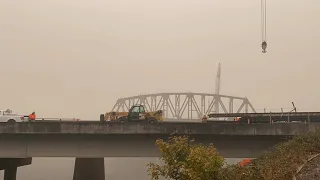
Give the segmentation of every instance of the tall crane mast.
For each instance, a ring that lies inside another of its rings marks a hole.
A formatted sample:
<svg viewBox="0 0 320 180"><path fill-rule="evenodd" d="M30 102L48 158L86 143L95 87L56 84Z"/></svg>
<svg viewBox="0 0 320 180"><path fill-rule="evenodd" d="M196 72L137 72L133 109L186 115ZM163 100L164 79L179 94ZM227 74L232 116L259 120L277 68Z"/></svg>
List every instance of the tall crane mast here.
<svg viewBox="0 0 320 180"><path fill-rule="evenodd" d="M218 95L220 94L220 82L221 70L221 66L219 62L218 69L216 78L216 82L215 86L216 90L215 89L215 94ZM216 98L215 105L215 113L219 113L219 106L220 100L217 100Z"/></svg>
<svg viewBox="0 0 320 180"><path fill-rule="evenodd" d="M220 80L221 70L221 66L219 62L218 69L216 79L216 84L215 85L216 89L215 94L219 95L220 91Z"/></svg>

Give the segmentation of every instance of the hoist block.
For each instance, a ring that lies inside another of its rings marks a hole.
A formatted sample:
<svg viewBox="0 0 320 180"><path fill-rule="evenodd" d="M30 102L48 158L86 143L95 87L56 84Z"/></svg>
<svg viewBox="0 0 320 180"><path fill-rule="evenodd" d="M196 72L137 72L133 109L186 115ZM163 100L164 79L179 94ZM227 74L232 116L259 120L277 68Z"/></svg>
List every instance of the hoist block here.
<svg viewBox="0 0 320 180"><path fill-rule="evenodd" d="M263 41L261 46L262 48L262 52L265 53L266 53L267 43L266 41Z"/></svg>

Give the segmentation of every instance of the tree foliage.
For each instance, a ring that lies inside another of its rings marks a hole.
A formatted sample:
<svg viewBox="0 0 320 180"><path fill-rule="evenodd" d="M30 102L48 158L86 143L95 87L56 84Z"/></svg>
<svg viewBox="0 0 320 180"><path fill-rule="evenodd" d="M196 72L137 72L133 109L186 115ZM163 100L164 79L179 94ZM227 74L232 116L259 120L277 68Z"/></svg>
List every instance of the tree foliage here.
<svg viewBox="0 0 320 180"><path fill-rule="evenodd" d="M229 165L225 166L224 160L216 151L213 145L208 146L192 144L193 140L189 140L187 136L176 137L176 136L169 138L168 142L161 140L157 140L156 144L161 154L161 159L165 165L161 165L150 163L148 171L154 180L158 180L161 175L167 179L180 180L291 180L296 173L299 166L305 162L312 155L320 153L320 132L316 132L314 133L309 133L302 136L297 136L291 140L277 145L271 150L263 154L252 161L248 165L244 167L237 165Z"/></svg>
<svg viewBox="0 0 320 180"><path fill-rule="evenodd" d="M229 165L226 167L221 169L220 174L220 180L259 180L261 179L260 175L251 162L248 166L244 167L237 165L239 164L233 165Z"/></svg>
<svg viewBox="0 0 320 180"><path fill-rule="evenodd" d="M283 143L278 144L277 146L270 151L265 153L256 159L256 166L259 172L263 178L263 180L291 180L296 172L298 167L302 164L312 155L320 152L320 135L319 131L314 133L309 133L301 136L297 136L291 140Z"/></svg>
<svg viewBox="0 0 320 180"><path fill-rule="evenodd" d="M160 165L152 163L148 164L149 168L148 171L152 178L152 179L157 180L161 175L167 179L180 180L218 180L219 173L221 169L224 164L224 159L216 151L213 145L206 146L192 143L195 140L191 140L186 136L175 136L169 138L168 142L161 140L157 140L156 144L160 151L161 155L161 159L164 165Z"/></svg>

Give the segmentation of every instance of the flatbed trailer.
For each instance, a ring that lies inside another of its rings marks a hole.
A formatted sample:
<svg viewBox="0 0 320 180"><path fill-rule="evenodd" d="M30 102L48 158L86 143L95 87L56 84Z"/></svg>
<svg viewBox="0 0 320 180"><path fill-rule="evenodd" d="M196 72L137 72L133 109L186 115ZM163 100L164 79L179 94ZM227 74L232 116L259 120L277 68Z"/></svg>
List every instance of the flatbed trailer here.
<svg viewBox="0 0 320 180"><path fill-rule="evenodd" d="M208 114L208 118L238 118L238 122L246 122L250 121L250 123L260 123L281 122L295 122L293 121L302 122L320 122L320 112L276 112L274 113L230 113L212 114ZM210 121L210 119L207 120Z"/></svg>

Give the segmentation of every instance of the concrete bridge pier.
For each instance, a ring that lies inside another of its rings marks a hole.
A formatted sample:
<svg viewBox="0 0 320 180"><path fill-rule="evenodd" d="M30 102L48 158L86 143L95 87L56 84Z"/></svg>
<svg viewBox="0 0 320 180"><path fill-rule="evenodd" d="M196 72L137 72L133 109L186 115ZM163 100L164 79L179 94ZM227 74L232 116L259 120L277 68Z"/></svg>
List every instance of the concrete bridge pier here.
<svg viewBox="0 0 320 180"><path fill-rule="evenodd" d="M16 180L17 169L16 165L15 167L9 167L5 169L4 176L4 180Z"/></svg>
<svg viewBox="0 0 320 180"><path fill-rule="evenodd" d="M32 162L32 158L0 158L0 170L4 170L4 180L16 180L17 172L17 168L21 166L30 165Z"/></svg>
<svg viewBox="0 0 320 180"><path fill-rule="evenodd" d="M105 180L105 173L104 158L76 158L75 161L74 171L73 180Z"/></svg>

